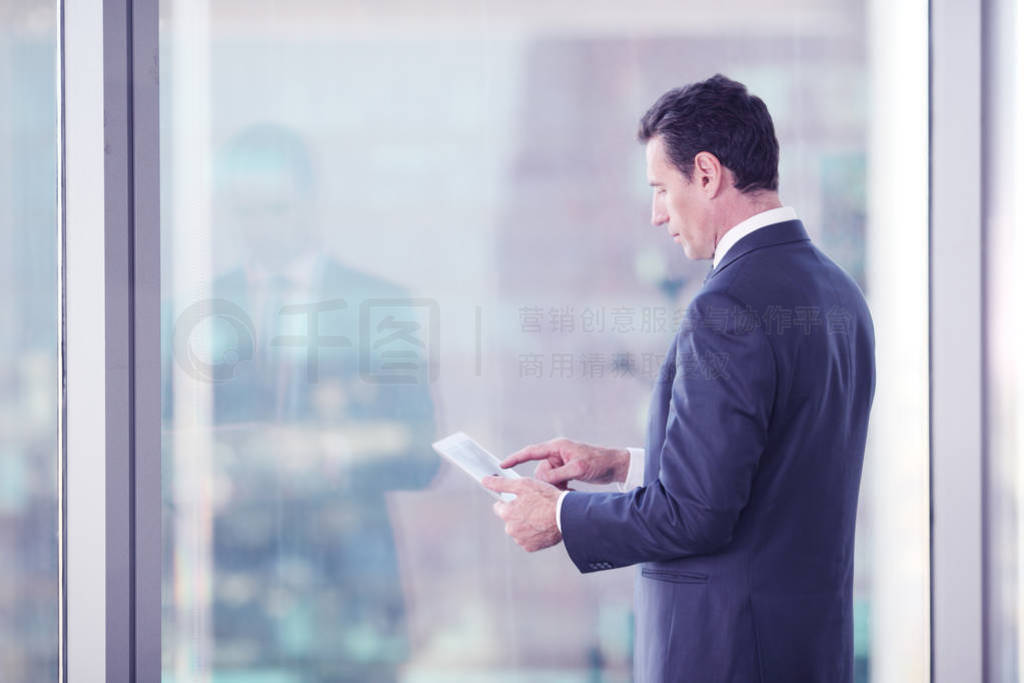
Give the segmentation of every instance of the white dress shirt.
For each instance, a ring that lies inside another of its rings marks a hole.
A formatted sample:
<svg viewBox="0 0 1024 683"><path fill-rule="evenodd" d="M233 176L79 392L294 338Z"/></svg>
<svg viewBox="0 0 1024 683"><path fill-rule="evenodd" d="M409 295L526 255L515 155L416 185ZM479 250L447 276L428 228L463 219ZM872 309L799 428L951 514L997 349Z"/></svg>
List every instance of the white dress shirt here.
<svg viewBox="0 0 1024 683"><path fill-rule="evenodd" d="M798 219L794 208L783 206L758 213L748 218L730 229L720 238L715 250L712 267L716 268L729 249L742 238L758 229L773 224ZM644 448L628 448L630 456L630 462L625 482L616 484L621 492L626 492L642 484L644 472ZM561 508L563 500L569 492L565 491L561 493L556 504L556 523L561 534Z"/></svg>
<svg viewBox="0 0 1024 683"><path fill-rule="evenodd" d="M728 250L742 238L760 228L777 223L794 220L798 217L793 208L785 206L758 213L739 223L722 235L715 249L713 265L716 268Z"/></svg>

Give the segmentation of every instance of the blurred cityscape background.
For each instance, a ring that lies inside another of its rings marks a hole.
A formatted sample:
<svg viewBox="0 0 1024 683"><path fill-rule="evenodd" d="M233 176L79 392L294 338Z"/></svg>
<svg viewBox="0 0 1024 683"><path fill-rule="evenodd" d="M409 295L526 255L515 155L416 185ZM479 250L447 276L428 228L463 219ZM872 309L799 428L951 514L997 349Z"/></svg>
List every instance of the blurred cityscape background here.
<svg viewBox="0 0 1024 683"><path fill-rule="evenodd" d="M800 212L815 239L872 294L867 277L866 198L870 81L865 4L789 3L784 16L751 2L700 15L657 1L640 6L548 4L449 3L433 7L305 2L290 5L172 2L161 6L163 284L168 310L165 339L186 307L207 299L233 301L253 319L254 355L223 382L196 381L166 345L164 666L168 680L390 680L629 680L632 628L632 569L581 578L559 548L529 557L505 538L485 496L431 454L430 439L463 429L499 454L558 435L606 445L642 445L650 386L687 301L699 287L709 264L689 262L648 223L650 195L635 134L638 118L663 90L722 71L749 84L774 113L783 150L783 198ZM381 401L378 380L359 371L359 356L374 330L362 329L362 310L398 290L437 305L440 344L433 348L423 326L419 359L438 370L437 381L402 387ZM264 313L264 302L278 294L291 304L344 300L347 307L319 313L320 334L352 340L351 347L258 350L277 334L302 336L307 316ZM863 497L856 594L858 676L867 681L871 666L871 495ZM926 577L916 575L910 605L917 658L901 670L922 676L927 662ZM238 335L225 316L213 316L189 337L216 364ZM918 525L918 572L926 569L925 499L910 495L900 513ZM925 494L926 456L921 440L906 458ZM311 352L321 360L315 381L279 364L306 367ZM306 282L262 282L305 273Z"/></svg>

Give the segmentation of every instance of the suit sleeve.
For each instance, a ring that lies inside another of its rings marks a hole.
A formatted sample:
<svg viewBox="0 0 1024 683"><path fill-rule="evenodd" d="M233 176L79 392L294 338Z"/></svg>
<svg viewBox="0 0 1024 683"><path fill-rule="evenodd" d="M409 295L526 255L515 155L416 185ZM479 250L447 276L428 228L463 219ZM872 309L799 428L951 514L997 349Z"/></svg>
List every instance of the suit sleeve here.
<svg viewBox="0 0 1024 683"><path fill-rule="evenodd" d="M645 485L626 493L595 493L573 492L566 496L560 509L564 543L571 559L582 572L626 566L645 561L663 561L715 552L730 542L739 515L747 502L758 463L765 446L773 406L777 377L773 350L753 311L726 294L706 291L693 300L677 335L676 366L666 413L665 436L660 452L651 460L658 474Z"/></svg>

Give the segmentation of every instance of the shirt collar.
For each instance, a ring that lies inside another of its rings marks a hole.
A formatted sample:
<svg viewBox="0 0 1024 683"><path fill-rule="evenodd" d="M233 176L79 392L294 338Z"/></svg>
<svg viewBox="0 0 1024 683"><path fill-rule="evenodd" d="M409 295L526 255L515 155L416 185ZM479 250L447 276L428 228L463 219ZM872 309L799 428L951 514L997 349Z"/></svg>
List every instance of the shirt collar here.
<svg viewBox="0 0 1024 683"><path fill-rule="evenodd" d="M728 251L733 246L741 239L758 229L781 222L797 219L796 211L791 207L783 206L758 213L746 219L733 227L723 234L715 248L713 268L717 267Z"/></svg>

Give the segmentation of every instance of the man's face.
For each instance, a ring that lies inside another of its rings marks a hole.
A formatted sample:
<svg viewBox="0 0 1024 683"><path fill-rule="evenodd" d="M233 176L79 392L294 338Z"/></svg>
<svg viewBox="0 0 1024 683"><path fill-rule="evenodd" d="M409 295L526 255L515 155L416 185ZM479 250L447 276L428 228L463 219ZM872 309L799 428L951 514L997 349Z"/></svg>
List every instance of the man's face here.
<svg viewBox="0 0 1024 683"><path fill-rule="evenodd" d="M713 257L715 248L714 237L710 215L710 203L697 182L692 182L672 163L667 155L661 136L656 136L647 142L646 149L648 183L653 187L652 224L656 226L663 225L676 242L682 245L686 256L691 259L707 259Z"/></svg>
<svg viewBox="0 0 1024 683"><path fill-rule="evenodd" d="M316 243L317 236L312 224L314 216L307 188L299 187L295 178L284 169L271 168L261 169L238 169L222 181L216 198L218 210L223 212L221 218L231 223L237 231L235 237L252 258L271 270L281 270L290 261L298 258Z"/></svg>

